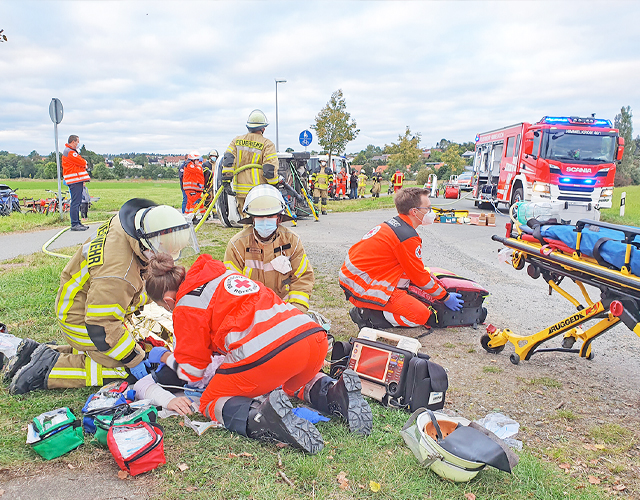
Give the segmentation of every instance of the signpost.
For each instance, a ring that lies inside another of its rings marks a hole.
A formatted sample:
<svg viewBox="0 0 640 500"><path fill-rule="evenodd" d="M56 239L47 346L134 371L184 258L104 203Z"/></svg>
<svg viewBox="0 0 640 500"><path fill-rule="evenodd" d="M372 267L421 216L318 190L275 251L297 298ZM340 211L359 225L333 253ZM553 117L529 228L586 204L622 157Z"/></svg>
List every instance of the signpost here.
<svg viewBox="0 0 640 500"><path fill-rule="evenodd" d="M58 204L61 220L63 217L63 212L61 190L61 170L59 154L57 125L63 120L63 107L61 101L56 98L52 98L49 109L50 118L54 124L55 146L56 161L57 167L58 189Z"/></svg>
<svg viewBox="0 0 640 500"><path fill-rule="evenodd" d="M305 151L306 151L306 147L310 145L313 139L312 135L309 130L305 130L300 133L299 140L300 144L305 147Z"/></svg>

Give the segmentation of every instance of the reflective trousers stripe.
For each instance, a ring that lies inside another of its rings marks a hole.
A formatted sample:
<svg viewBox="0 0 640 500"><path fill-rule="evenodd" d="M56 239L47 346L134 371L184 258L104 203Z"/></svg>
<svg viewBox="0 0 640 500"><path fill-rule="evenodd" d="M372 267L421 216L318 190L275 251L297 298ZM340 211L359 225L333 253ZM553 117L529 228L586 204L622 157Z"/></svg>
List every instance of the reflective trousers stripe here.
<svg viewBox="0 0 640 500"><path fill-rule="evenodd" d="M106 368L96 362L88 356L86 356L85 365L84 369L82 368L61 367L52 369L49 375L49 379L69 379L84 380L87 387L92 386L102 386L105 378L121 378L123 379L128 377L128 372L124 367L120 368Z"/></svg>

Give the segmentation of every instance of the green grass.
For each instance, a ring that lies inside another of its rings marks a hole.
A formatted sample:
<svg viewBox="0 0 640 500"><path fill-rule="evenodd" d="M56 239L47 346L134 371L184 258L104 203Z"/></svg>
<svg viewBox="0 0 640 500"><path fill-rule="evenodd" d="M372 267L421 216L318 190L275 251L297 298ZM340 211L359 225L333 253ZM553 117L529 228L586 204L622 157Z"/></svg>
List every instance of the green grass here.
<svg viewBox="0 0 640 500"><path fill-rule="evenodd" d="M624 187L615 188L612 203L612 209L602 210L601 215L602 220L612 223L636 226L640 226L640 186L628 186ZM625 216L620 218L620 201L622 192L626 192L625 209Z"/></svg>
<svg viewBox="0 0 640 500"><path fill-rule="evenodd" d="M502 368L495 366L485 366L481 369L485 373L502 373L504 370Z"/></svg>
<svg viewBox="0 0 640 500"><path fill-rule="evenodd" d="M550 377L542 377L540 378L535 378L528 381L527 380L527 384L531 385L542 386L549 388L561 388L562 384L557 380Z"/></svg>

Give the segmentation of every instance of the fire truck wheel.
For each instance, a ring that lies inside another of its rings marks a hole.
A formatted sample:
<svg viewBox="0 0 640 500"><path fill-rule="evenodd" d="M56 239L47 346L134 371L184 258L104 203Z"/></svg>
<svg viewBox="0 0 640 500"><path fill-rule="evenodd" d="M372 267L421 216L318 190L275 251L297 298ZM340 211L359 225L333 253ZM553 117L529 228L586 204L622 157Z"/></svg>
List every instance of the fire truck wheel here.
<svg viewBox="0 0 640 500"><path fill-rule="evenodd" d="M513 205L519 201L523 201L524 198L523 189L522 187L517 187L514 191L512 196L511 205Z"/></svg>

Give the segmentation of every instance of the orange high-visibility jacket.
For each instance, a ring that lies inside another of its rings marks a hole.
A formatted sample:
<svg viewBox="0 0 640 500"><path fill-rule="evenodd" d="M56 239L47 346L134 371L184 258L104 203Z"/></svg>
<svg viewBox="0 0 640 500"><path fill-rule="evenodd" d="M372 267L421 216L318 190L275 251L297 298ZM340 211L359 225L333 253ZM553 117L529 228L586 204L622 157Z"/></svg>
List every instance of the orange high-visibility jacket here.
<svg viewBox="0 0 640 500"><path fill-rule="evenodd" d="M403 185L404 175L401 171L396 171L393 176L392 181L394 186L401 186Z"/></svg>
<svg viewBox="0 0 640 500"><path fill-rule="evenodd" d="M218 368L217 373L237 373L260 365L288 346L323 329L308 316L293 306L282 302L273 291L239 273L228 271L222 262L215 260L209 255L203 253L191 267L177 294L177 302L173 314L173 320L176 342L174 353L178 374L181 378L196 381L202 379L205 369L211 361L211 354L215 352L225 355L224 363Z"/></svg>
<svg viewBox="0 0 640 500"><path fill-rule="evenodd" d="M362 240L351 247L339 274L339 283L348 296L353 296L361 301L384 306L389 300L394 289L408 286L408 281L423 289L437 300L445 300L449 295L425 268L422 259L421 238L409 222L408 215L399 215L375 227L363 236Z"/></svg>
<svg viewBox="0 0 640 500"><path fill-rule="evenodd" d="M191 161L184 167L183 178L183 190L186 191L190 190L202 192L204 188L204 175L202 165L202 163L198 161Z"/></svg>
<svg viewBox="0 0 640 500"><path fill-rule="evenodd" d="M67 185L80 182L89 182L91 179L86 169L87 162L81 157L79 153L68 144L65 144L65 148L62 155L62 166L64 179Z"/></svg>

